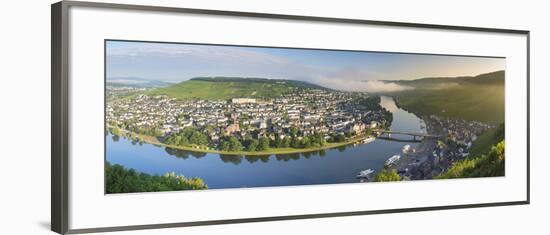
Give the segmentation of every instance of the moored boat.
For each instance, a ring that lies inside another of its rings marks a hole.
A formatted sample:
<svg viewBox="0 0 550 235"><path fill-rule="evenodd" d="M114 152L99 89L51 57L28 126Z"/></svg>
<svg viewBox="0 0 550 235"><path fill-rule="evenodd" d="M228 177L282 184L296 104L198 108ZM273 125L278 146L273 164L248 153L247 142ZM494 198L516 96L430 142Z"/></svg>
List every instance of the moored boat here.
<svg viewBox="0 0 550 235"><path fill-rule="evenodd" d="M363 142L363 143L367 144L365 143L369 143L375 140L376 138L372 136L369 137L364 139Z"/></svg>
<svg viewBox="0 0 550 235"><path fill-rule="evenodd" d="M386 166L392 165L396 163L400 158L402 156L398 155L394 155L388 159L385 163Z"/></svg>
<svg viewBox="0 0 550 235"><path fill-rule="evenodd" d="M402 152L404 153L408 153L412 151L412 149L410 145L408 144L404 146L403 145Z"/></svg>
<svg viewBox="0 0 550 235"><path fill-rule="evenodd" d="M369 175L373 173L375 171L371 169L365 169L367 170L360 171L357 175L356 177L359 178L369 178Z"/></svg>

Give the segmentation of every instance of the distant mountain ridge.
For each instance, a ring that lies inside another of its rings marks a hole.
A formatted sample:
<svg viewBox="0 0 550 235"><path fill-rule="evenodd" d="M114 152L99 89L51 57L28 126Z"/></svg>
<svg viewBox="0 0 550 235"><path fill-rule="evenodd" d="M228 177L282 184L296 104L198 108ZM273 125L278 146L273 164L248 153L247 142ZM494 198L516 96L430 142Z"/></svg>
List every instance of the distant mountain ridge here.
<svg viewBox="0 0 550 235"><path fill-rule="evenodd" d="M382 82L389 83L396 83L400 85L413 86L411 87L420 88L427 85L440 85L445 83L466 84L464 85L471 84L500 85L504 83L505 72L502 70L493 72L481 74L474 76L447 77L432 77L422 78L410 80L381 80ZM425 88L430 88L429 86Z"/></svg>
<svg viewBox="0 0 550 235"><path fill-rule="evenodd" d="M326 90L330 90L330 89L319 85L303 81L286 79L272 79L257 77L231 77L218 76L214 77L194 77L189 80L196 81L219 82L241 82L264 83L270 84L279 83L284 83L300 87L318 89Z"/></svg>
<svg viewBox="0 0 550 235"><path fill-rule="evenodd" d="M124 86L140 88L145 88L164 87L169 86L174 84L172 83L162 81L143 78L137 77L108 77L106 83L107 81L107 85L114 86Z"/></svg>
<svg viewBox="0 0 550 235"><path fill-rule="evenodd" d="M252 77L196 77L167 87L155 89L148 92L149 94L158 95L166 95L180 99L220 99L243 98L273 98L285 94L291 94L298 89L315 89L330 90L329 88L302 81L282 79L272 79Z"/></svg>

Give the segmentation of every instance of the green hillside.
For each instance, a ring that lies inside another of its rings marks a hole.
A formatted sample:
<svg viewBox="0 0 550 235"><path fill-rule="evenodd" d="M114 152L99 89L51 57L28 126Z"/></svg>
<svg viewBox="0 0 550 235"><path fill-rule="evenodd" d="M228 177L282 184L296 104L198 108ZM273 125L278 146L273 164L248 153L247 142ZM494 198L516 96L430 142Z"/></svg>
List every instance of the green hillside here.
<svg viewBox="0 0 550 235"><path fill-rule="evenodd" d="M167 173L163 175L151 175L138 172L133 169L129 169L117 164L113 165L107 162L105 170L106 184L106 193L122 193L145 192L173 191L184 190L197 190L208 189L208 187L201 178L195 177L191 178L180 175L176 175L175 173Z"/></svg>
<svg viewBox="0 0 550 235"><path fill-rule="evenodd" d="M478 137L473 143L472 147L470 148L468 157L457 162L450 167L448 171L435 178L443 179L454 178L482 177L499 176L504 176L505 164L505 157L504 155L505 143L504 139L505 135L505 129L503 123L497 127L490 129Z"/></svg>
<svg viewBox="0 0 550 235"><path fill-rule="evenodd" d="M283 94L290 94L294 92L298 89L308 89L312 88L323 89L327 89L316 85L304 82L288 80L282 80L258 78L213 77L202 78L194 78L168 87L158 88L148 92L152 95L166 95L180 99L208 99L212 100L219 99L226 99L242 97L253 98L271 98L279 96Z"/></svg>
<svg viewBox="0 0 550 235"><path fill-rule="evenodd" d="M493 146L504 140L505 134L505 129L504 124L500 124L495 128L490 129L481 134L473 143L472 147L468 150L471 156L478 156L482 154L486 154L491 148Z"/></svg>
<svg viewBox="0 0 550 235"><path fill-rule="evenodd" d="M442 117L457 118L469 120L476 120L496 124L504 122L504 71L498 71L493 73L484 74L473 77L447 78L438 78L422 79L410 81L398 81L397 84L411 86L415 89L390 94L397 100L400 107L420 115L429 115L434 114Z"/></svg>
<svg viewBox="0 0 550 235"><path fill-rule="evenodd" d="M505 176L505 157L504 153L505 145L505 141L502 141L497 144L491 147L491 149L488 153L480 155L476 157L470 157L457 162L446 172L435 178L441 179L462 178L488 177L499 176Z"/></svg>

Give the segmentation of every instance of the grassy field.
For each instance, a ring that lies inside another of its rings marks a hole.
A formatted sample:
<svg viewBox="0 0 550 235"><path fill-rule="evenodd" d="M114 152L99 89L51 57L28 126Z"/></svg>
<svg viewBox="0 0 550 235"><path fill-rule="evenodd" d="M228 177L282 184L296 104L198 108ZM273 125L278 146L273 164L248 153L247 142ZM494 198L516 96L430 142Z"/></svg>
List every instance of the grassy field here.
<svg viewBox="0 0 550 235"><path fill-rule="evenodd" d="M148 93L152 95L167 95L179 99L211 99L209 100L222 99L239 98L243 97L250 98L271 98L285 94L292 93L297 87L289 84L272 82L273 83L263 82L248 82L230 81L226 82L193 80L189 80L172 86L150 90Z"/></svg>
<svg viewBox="0 0 550 235"><path fill-rule="evenodd" d="M457 118L468 120L475 120L495 124L504 122L504 85L499 85L462 84L443 89L417 89L396 94L399 106L409 111L422 115L429 115L434 114L442 117Z"/></svg>

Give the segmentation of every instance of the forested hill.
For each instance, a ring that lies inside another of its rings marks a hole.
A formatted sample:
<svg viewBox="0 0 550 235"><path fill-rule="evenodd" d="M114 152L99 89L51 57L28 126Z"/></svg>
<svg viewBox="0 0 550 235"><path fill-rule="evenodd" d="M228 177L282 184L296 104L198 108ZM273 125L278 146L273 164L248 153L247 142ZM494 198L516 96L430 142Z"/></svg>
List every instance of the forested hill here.
<svg viewBox="0 0 550 235"><path fill-rule="evenodd" d="M149 91L149 94L160 95L166 95L180 99L226 99L246 97L247 98L271 98L286 94L291 94L299 89L319 89L328 90L327 88L317 85L301 81L277 79L255 78L231 77L198 77L170 86Z"/></svg>
<svg viewBox="0 0 550 235"><path fill-rule="evenodd" d="M193 81L197 81L220 82L237 82L254 83L277 84L285 84L298 87L309 88L320 89L327 90L328 88L308 82L295 80L283 79L269 79L265 78L245 77L196 77L189 80Z"/></svg>
<svg viewBox="0 0 550 235"><path fill-rule="evenodd" d="M411 86L415 88L424 89L436 88L441 87L445 84L454 85L503 85L504 83L505 72L501 70L493 72L486 73L475 76L448 77L430 77L411 80L392 80L394 81L385 80L382 82L391 82L396 83L400 85Z"/></svg>
<svg viewBox="0 0 550 235"><path fill-rule="evenodd" d="M398 84L412 88L399 92L388 93L395 98L402 108L420 115L437 115L443 117L456 118L468 120L475 120L494 124L498 124L504 122L505 80L505 75L504 71L498 71L470 77L442 78L428 78L406 81L393 81Z"/></svg>

